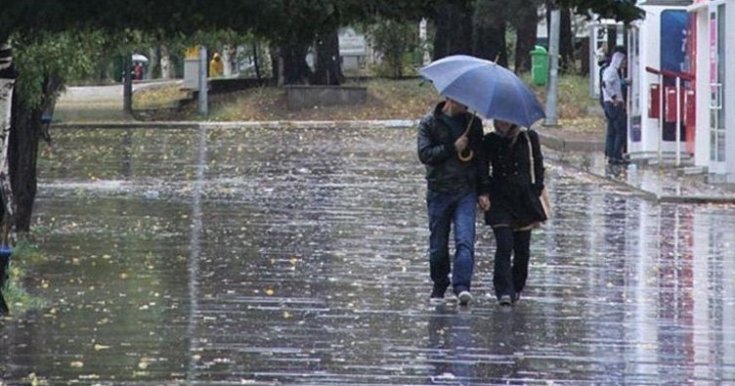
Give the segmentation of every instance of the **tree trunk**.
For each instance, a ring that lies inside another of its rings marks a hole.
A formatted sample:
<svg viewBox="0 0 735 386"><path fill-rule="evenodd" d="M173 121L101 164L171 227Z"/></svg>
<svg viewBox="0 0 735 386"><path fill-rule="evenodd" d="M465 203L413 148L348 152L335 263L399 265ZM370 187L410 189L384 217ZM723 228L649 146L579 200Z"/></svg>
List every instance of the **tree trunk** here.
<svg viewBox="0 0 735 386"><path fill-rule="evenodd" d="M163 44L159 46L160 52L160 59L161 79L172 79L171 62L168 46Z"/></svg>
<svg viewBox="0 0 735 386"><path fill-rule="evenodd" d="M492 25L480 25L476 24L473 33L473 55L477 57L496 62L502 66L507 67L508 63L507 47L505 37L505 33L506 27L504 22L499 22Z"/></svg>
<svg viewBox="0 0 735 386"><path fill-rule="evenodd" d="M473 13L472 22L473 27L472 34L472 55L495 62L507 68L507 49L505 37L506 23L502 16L502 10L496 8L499 6L492 0L481 0L475 2L475 8Z"/></svg>
<svg viewBox="0 0 735 386"><path fill-rule="evenodd" d="M41 122L42 110L38 108L26 108L23 103L14 98L12 118L13 123L10 135L9 160L11 183L16 201L16 212L14 218L16 232L30 232L30 227L33 205L35 199L37 186L37 157L39 140L41 133Z"/></svg>
<svg viewBox="0 0 735 386"><path fill-rule="evenodd" d="M530 53L534 48L537 43L537 27L540 19L539 14L540 0L534 0L532 1L514 1L510 3L506 1L502 4L505 14L511 14L508 18L510 25L516 32L516 42L514 56L514 71L517 73L529 72L532 66Z"/></svg>
<svg viewBox="0 0 735 386"><path fill-rule="evenodd" d="M276 46L271 45L269 48L269 52L271 60L271 75L272 79L277 85L279 87L283 86L282 82L283 78L282 73L283 73L282 62L280 59L280 49Z"/></svg>
<svg viewBox="0 0 735 386"><path fill-rule="evenodd" d="M323 85L338 85L344 82L344 76L341 69L339 46L338 31L335 30L328 33L318 35L315 43L316 53L316 57L315 70L312 79L312 84Z"/></svg>
<svg viewBox="0 0 735 386"><path fill-rule="evenodd" d="M8 165L10 132L12 125L12 113L13 97L15 93L15 82L17 78L17 73L13 65L11 45L1 42L0 47L0 155L0 189L2 192L2 205L0 205L0 217L2 233L1 235L4 240L7 236L7 232L12 230L12 219L15 214L15 200L10 179L10 174Z"/></svg>
<svg viewBox="0 0 735 386"><path fill-rule="evenodd" d="M12 224L10 215L14 207L12 190L10 186L8 169L6 167L8 138L11 125L11 107L15 81L17 75L14 69L12 61L12 51L10 46L4 39L0 41L0 137L1 135L0 145L2 148L0 159L0 165L3 165L0 179L3 201L0 205L0 218L2 222L0 229L2 229L2 243L6 245L8 233L11 231ZM3 257L0 261L0 315L8 314L9 310L2 292L8 276L9 259ZM10 213L6 208L11 209Z"/></svg>
<svg viewBox="0 0 735 386"><path fill-rule="evenodd" d="M20 232L29 232L37 187L37 165L39 141L43 136L43 119L44 112L49 112L54 110L55 97L60 89L62 84L61 80L53 76L49 76L44 80L43 91L43 101L38 107L28 107L19 98L14 98L12 110L12 127L10 133L10 137L8 153L10 178L14 196L16 201L16 212L14 218L15 231Z"/></svg>
<svg viewBox="0 0 735 386"><path fill-rule="evenodd" d="M457 4L445 1L435 7L433 17L436 29L433 45L433 60L456 54L472 54L472 9L467 9Z"/></svg>
<svg viewBox="0 0 735 386"><path fill-rule="evenodd" d="M306 44L290 42L279 46L279 58L280 68L278 81L278 85L307 84L311 72L305 60L308 48Z"/></svg>
<svg viewBox="0 0 735 386"><path fill-rule="evenodd" d="M571 12L569 8L560 8L560 45L561 73L569 73L575 71L574 46L574 39L571 21Z"/></svg>
<svg viewBox="0 0 735 386"><path fill-rule="evenodd" d="M583 39L581 43L580 51L581 65L580 71L580 75L584 76L588 76L590 73L590 60L589 56L590 54L590 50L589 39Z"/></svg>
<svg viewBox="0 0 735 386"><path fill-rule="evenodd" d="M258 51L258 46L257 42L254 42L252 46L252 56L253 64L257 80L261 80L260 61Z"/></svg>
<svg viewBox="0 0 735 386"><path fill-rule="evenodd" d="M516 27L517 37L515 56L515 72L519 73L531 71L531 60L530 51L533 50L537 39L537 23L528 22L526 23L521 23ZM537 20L536 8L533 6L533 18L527 20Z"/></svg>
<svg viewBox="0 0 735 386"><path fill-rule="evenodd" d="M125 55L123 61L123 113L127 116L132 116L132 62L131 53L127 52Z"/></svg>
<svg viewBox="0 0 735 386"><path fill-rule="evenodd" d="M160 78L160 69L159 52L158 48L151 48L147 51L149 51L149 58L148 67L144 74L144 79L156 79Z"/></svg>

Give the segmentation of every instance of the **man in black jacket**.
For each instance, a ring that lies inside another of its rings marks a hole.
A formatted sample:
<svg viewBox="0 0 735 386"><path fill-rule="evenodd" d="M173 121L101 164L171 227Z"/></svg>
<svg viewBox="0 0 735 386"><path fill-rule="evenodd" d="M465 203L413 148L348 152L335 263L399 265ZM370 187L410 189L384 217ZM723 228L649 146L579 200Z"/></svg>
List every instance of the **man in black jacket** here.
<svg viewBox="0 0 735 386"><path fill-rule="evenodd" d="M479 193L488 191L488 169L481 150L483 132L482 123L479 118L467 112L467 107L451 99L447 99L437 105L435 109L420 121L418 135L418 155L421 162L426 165L427 193L427 201L430 235L430 271L433 287L430 297L431 302L441 301L447 288L452 284L454 293L458 298L461 305L468 305L473 299L470 292L474 261L476 202L484 211L490 208L488 195ZM450 230L454 223L455 251L454 266L452 271L448 248ZM448 276L452 272L451 282Z"/></svg>

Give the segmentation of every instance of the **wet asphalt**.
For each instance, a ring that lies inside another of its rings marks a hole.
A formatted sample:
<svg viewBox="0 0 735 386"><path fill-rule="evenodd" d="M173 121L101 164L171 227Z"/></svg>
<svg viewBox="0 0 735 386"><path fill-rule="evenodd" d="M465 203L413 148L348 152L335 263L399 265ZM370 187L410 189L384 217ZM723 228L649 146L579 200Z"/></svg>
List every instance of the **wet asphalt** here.
<svg viewBox="0 0 735 386"><path fill-rule="evenodd" d="M479 222L473 292L477 301L469 307L429 304L428 237L423 170L415 155L415 132L411 129L254 129L170 129L57 130L52 148L44 147L39 167L40 181L34 224L35 240L47 258L27 263L27 290L46 301L48 306L0 320L0 384L228 385L232 384L303 385L688 384L735 384L735 206L724 204L659 203L647 196L548 156L547 182L553 202L553 219L532 234L530 280L520 302L510 310L496 306L491 283L494 242L491 230Z"/></svg>

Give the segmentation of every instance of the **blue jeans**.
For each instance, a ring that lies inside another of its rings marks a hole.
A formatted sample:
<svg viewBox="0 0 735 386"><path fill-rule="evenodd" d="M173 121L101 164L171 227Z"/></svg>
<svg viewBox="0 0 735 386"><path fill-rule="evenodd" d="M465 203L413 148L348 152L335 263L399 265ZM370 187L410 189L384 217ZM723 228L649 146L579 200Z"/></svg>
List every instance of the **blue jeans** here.
<svg viewBox="0 0 735 386"><path fill-rule="evenodd" d="M626 128L627 124L626 119L626 113L622 104L617 106L610 102L605 102L604 107L605 115L607 119L607 128L605 146L605 154L609 159L616 160L621 160L626 138Z"/></svg>
<svg viewBox="0 0 735 386"><path fill-rule="evenodd" d="M437 287L446 288L450 285L449 273L452 272L451 283L454 289L455 294L465 290L470 290L471 282L474 266L474 253L477 195L474 191L451 193L429 191L427 195L427 201L430 235L430 249L429 253L431 278ZM455 251L453 271L451 267L448 246L451 226L454 222Z"/></svg>

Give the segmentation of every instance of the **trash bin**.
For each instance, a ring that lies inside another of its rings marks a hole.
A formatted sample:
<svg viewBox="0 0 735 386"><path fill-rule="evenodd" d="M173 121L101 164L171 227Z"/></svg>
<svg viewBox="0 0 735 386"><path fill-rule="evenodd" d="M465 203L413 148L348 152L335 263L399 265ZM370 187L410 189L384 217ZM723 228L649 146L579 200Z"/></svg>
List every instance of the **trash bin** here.
<svg viewBox="0 0 735 386"><path fill-rule="evenodd" d="M534 85L541 86L546 85L548 76L548 53L546 49L542 46L535 46L533 50L530 52L532 61L532 66L531 70L532 74L532 81Z"/></svg>

